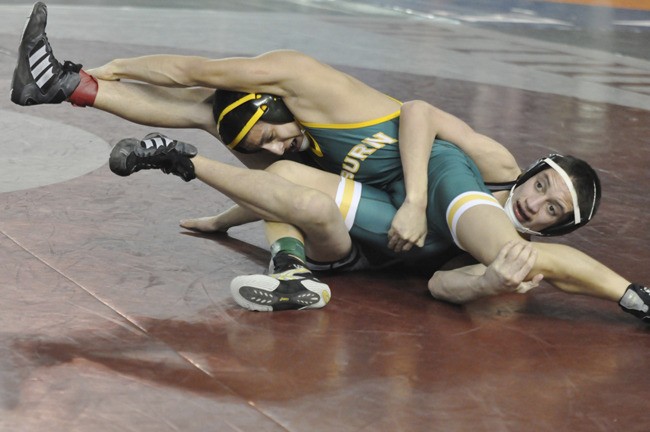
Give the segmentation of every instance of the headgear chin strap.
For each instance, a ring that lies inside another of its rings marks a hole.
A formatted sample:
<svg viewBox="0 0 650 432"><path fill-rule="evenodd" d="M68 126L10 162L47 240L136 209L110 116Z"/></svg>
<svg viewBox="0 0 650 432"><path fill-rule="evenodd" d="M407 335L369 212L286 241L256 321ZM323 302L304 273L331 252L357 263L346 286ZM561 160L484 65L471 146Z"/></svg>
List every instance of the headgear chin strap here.
<svg viewBox="0 0 650 432"><path fill-rule="evenodd" d="M505 204L504 209L507 215L511 221L517 231L524 234L535 235L542 235L540 232L534 231L527 228L518 220L514 212L512 198L514 190L517 185L512 187L507 200Z"/></svg>
<svg viewBox="0 0 650 432"><path fill-rule="evenodd" d="M578 194L569 174L556 162L566 157L558 154L552 154L547 157L539 160L528 168L517 180L510 193L505 205L505 209L506 213L517 230L522 233L531 235L548 236L560 235L568 233L589 222L594 214L600 199L600 186L597 177L590 178L593 185L591 205L586 214L581 211L579 203ZM515 188L521 185L540 172L550 167L555 170L560 176L566 185L571 195L573 206L573 218L536 232L525 227L520 223L515 214L512 199ZM596 176L595 171L593 176Z"/></svg>

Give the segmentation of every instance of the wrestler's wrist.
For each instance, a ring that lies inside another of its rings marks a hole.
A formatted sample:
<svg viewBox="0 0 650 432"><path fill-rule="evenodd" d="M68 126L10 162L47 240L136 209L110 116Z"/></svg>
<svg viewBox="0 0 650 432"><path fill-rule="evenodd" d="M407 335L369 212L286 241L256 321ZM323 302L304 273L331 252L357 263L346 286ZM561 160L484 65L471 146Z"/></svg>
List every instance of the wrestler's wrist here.
<svg viewBox="0 0 650 432"><path fill-rule="evenodd" d="M427 199L426 194L410 194L412 195L407 195L404 201L404 204L407 204L414 207L419 208L423 210L426 210L427 204Z"/></svg>
<svg viewBox="0 0 650 432"><path fill-rule="evenodd" d="M113 79L130 78L129 66L130 64L129 59L115 59L110 61L106 66L109 73Z"/></svg>

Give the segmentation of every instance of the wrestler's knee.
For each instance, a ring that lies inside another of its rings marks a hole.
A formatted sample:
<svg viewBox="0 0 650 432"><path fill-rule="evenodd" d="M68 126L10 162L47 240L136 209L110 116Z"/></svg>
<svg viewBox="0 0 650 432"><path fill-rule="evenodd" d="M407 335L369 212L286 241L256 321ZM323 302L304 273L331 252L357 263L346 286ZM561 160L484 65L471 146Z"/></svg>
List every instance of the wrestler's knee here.
<svg viewBox="0 0 650 432"><path fill-rule="evenodd" d="M302 165L296 162L288 160L279 160L274 162L266 168L266 171L273 173L288 180L299 184L301 176L305 174L301 169Z"/></svg>
<svg viewBox="0 0 650 432"><path fill-rule="evenodd" d="M327 229L328 225L337 222L340 217L337 207L333 199L324 193L313 189L300 187L293 196L291 212L295 223L300 226L309 226L315 228Z"/></svg>

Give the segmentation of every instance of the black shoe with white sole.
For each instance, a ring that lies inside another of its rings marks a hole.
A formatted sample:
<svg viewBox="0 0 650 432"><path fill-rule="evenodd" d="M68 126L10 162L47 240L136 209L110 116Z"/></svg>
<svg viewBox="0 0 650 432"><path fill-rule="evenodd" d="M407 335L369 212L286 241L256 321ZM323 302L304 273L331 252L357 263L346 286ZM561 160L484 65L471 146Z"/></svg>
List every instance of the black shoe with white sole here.
<svg viewBox="0 0 650 432"><path fill-rule="evenodd" d="M624 294L619 301L620 307L625 311L635 316L645 322L650 324L650 288L640 284L633 283L629 285Z"/></svg>
<svg viewBox="0 0 650 432"><path fill-rule="evenodd" d="M299 267L268 275L254 275L238 276L231 281L231 293L238 304L247 309L255 311L276 311L310 309L322 308L329 302L331 295L328 285L316 279L310 271L303 267Z"/></svg>
<svg viewBox="0 0 650 432"><path fill-rule="evenodd" d="M197 148L190 144L171 139L159 133L147 134L144 139L140 140L133 138L124 139L117 143L111 153L109 160L109 166L112 172L121 176L128 176L136 171L151 169L161 169L164 173L177 175L187 182L196 178L191 158L197 155Z"/></svg>

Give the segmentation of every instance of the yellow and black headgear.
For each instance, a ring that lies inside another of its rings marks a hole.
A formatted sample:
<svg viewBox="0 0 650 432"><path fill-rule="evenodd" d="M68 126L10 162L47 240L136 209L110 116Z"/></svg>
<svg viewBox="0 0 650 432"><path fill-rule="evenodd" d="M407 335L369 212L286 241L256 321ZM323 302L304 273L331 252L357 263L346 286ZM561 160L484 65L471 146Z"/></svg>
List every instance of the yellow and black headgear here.
<svg viewBox="0 0 650 432"><path fill-rule="evenodd" d="M238 92L218 89L214 94L213 113L217 128L223 142L230 148L243 153L251 153L251 151L239 146L254 125L261 120L273 124L281 124L293 122L294 117L280 97L268 94Z"/></svg>

